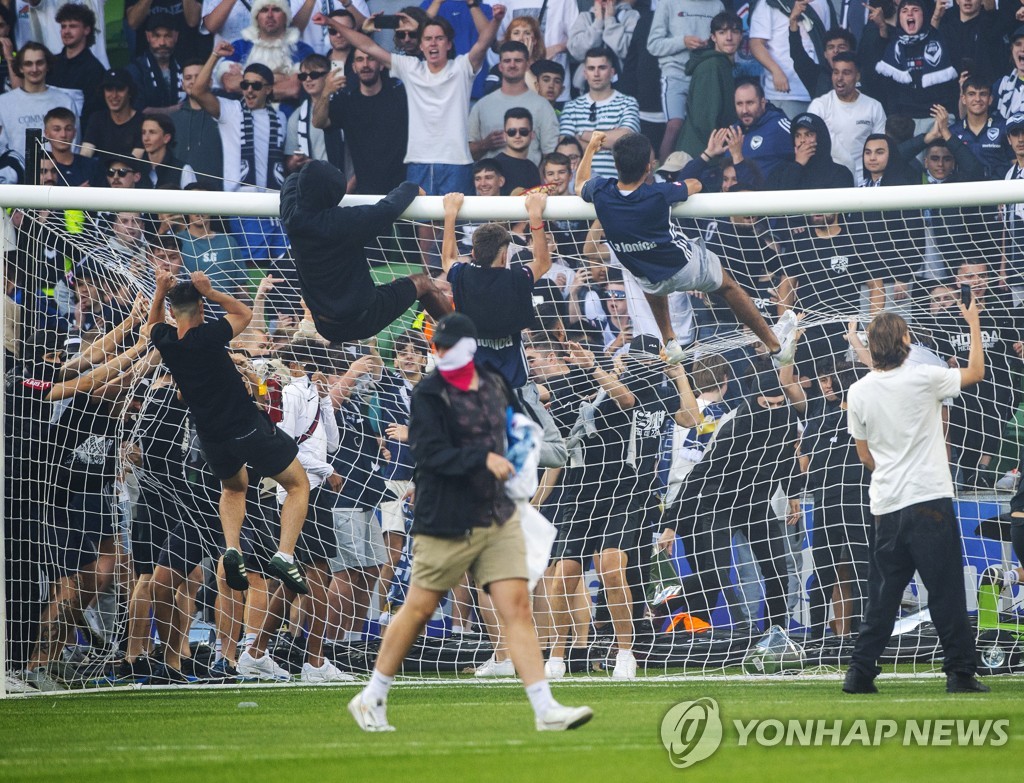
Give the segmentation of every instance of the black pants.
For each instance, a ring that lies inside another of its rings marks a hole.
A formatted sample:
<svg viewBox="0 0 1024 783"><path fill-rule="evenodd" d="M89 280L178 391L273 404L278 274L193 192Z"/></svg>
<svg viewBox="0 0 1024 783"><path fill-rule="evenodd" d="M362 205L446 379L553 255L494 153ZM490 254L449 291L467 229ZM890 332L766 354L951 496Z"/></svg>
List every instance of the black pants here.
<svg viewBox="0 0 1024 783"><path fill-rule="evenodd" d="M870 559L867 608L852 654L851 667L870 679L880 673L876 661L889 642L904 590L917 569L928 592L930 612L944 651L943 671L972 674L976 671L974 634L968 620L963 575L961 538L951 499L944 498L915 504L895 512L877 517L869 531Z"/></svg>

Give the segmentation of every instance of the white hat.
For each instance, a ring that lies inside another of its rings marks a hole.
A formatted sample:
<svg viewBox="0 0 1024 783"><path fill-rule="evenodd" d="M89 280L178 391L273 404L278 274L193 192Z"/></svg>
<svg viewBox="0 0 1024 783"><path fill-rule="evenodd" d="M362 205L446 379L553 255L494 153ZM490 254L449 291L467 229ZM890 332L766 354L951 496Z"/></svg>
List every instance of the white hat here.
<svg viewBox="0 0 1024 783"><path fill-rule="evenodd" d="M286 24L291 24L291 9L289 0L253 0L251 7L251 21L255 25L258 14L264 7L271 6L277 7L284 12L286 19Z"/></svg>

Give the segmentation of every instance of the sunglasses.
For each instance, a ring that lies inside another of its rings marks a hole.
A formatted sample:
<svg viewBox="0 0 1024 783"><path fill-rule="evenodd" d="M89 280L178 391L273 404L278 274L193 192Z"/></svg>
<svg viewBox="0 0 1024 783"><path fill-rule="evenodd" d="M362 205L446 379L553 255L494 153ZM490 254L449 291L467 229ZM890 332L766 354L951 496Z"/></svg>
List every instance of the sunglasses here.
<svg viewBox="0 0 1024 783"><path fill-rule="evenodd" d="M592 102L590 106L589 113L589 122L594 123L597 119L597 112L598 108L596 102Z"/></svg>
<svg viewBox="0 0 1024 783"><path fill-rule="evenodd" d="M622 300L626 300L626 292L618 290L610 290L605 292L605 296L607 299Z"/></svg>
<svg viewBox="0 0 1024 783"><path fill-rule="evenodd" d="M327 75L328 72L324 71L311 71L311 72L298 73L297 77L300 82L322 78Z"/></svg>
<svg viewBox="0 0 1024 783"><path fill-rule="evenodd" d="M264 89L267 85L261 81L254 81L242 80L240 83L240 87L243 91L251 89L257 91Z"/></svg>
<svg viewBox="0 0 1024 783"><path fill-rule="evenodd" d="M125 177L134 171L129 168L110 168L107 172L107 177Z"/></svg>
<svg viewBox="0 0 1024 783"><path fill-rule="evenodd" d="M405 40L410 39L415 40L419 39L420 35L417 31L409 31L397 30L395 33L395 38L399 40Z"/></svg>
<svg viewBox="0 0 1024 783"><path fill-rule="evenodd" d="M516 136L523 137L528 137L532 133L532 129L522 128L510 128L505 130L505 134L511 138Z"/></svg>

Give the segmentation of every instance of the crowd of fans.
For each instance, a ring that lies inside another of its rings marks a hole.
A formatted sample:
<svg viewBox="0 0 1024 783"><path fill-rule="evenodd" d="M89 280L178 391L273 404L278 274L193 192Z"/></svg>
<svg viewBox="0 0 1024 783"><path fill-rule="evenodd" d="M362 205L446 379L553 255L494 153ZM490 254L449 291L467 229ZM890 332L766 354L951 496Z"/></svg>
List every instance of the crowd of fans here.
<svg viewBox="0 0 1024 783"><path fill-rule="evenodd" d="M0 181L65 186L243 191L274 190L311 159L328 161L346 174L349 192L383 195L407 179L434 195L573 194L576 169L593 132L606 134L592 171L614 177L611 146L628 133L646 134L659 157L655 177L667 181L699 180L704 192L907 185L1024 178L1024 4L877 0L834 7L828 0L760 0L747 15L716 0L600 0L582 13L571 0L441 1L407 7L389 0L136 1L125 10L132 57L127 67L107 67L102 3L27 2L22 8L0 4ZM432 365L423 320L356 345L321 341L297 294L286 234L275 219L71 211L15 212L16 247L5 258L7 518L9 662L34 687L46 689L91 679L174 682L235 677L288 680L295 655L267 653L286 627L307 683L340 681L401 596L411 556L407 533L416 486L407 442L409 393ZM845 425L844 391L870 364L859 325L886 306L909 316L920 362L964 363L970 341L956 304L963 285L981 302L988 376L948 410L950 456L966 489L1015 489L1019 459L1002 437L1019 404L1022 213L1012 206L678 221L677 228L717 255L770 322L794 308L805 320L794 362L775 363L757 345L729 339L740 327L716 296L670 295L675 334L708 346L683 368L662 364L653 315L594 221L544 220L541 242L533 220L509 225L509 266L530 269L507 300L472 299L522 324L522 366L508 368L508 381L548 420L545 469L534 504L559 526L559 541L536 597L538 625L550 649L548 676L560 677L584 655L595 628L628 653L640 629L709 624L722 596L735 630L790 624L800 594L810 592L810 636L844 638L857 629L866 575L866 478ZM180 277L203 271L215 287L254 301L254 322L231 346L259 404L296 440L316 498L306 563L312 593L296 599L266 574L279 514L276 489L253 481L244 539L250 587L243 593L205 575L224 549L214 486L185 411L142 326L158 269ZM455 195L445 225L400 223L371 253L385 279L391 264L411 264L455 283L452 269L487 243L480 224L458 221ZM487 597L468 581L451 595L445 632L489 634L496 653L477 674L512 673ZM813 499L813 580L801 586L797 558L804 532L803 497ZM216 654L200 662L189 643L197 607L213 622ZM653 574L668 556L686 577L657 599ZM592 557L599 587L596 615L583 574ZM27 150L24 130L43 131L43 150ZM650 625L655 604L668 618Z"/></svg>

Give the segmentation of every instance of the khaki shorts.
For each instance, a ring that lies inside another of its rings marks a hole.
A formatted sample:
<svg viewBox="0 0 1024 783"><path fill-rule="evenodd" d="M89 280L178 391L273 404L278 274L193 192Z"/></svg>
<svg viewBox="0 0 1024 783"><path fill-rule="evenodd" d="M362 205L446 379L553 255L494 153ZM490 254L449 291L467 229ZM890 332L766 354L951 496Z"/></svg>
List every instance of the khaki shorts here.
<svg viewBox="0 0 1024 783"><path fill-rule="evenodd" d="M473 528L468 536L455 539L421 535L414 536L411 583L417 587L437 592L445 592L457 586L466 572L470 572L476 585L486 588L490 583L508 579L528 580L524 539L518 515L516 511L503 525L494 524L486 528Z"/></svg>
<svg viewBox="0 0 1024 783"><path fill-rule="evenodd" d="M406 534L406 522L403 508L405 504L402 498L412 485L412 481L386 480L385 484L390 493L397 496L398 500L388 500L380 504L381 526L383 532L392 532Z"/></svg>
<svg viewBox="0 0 1024 783"><path fill-rule="evenodd" d="M671 277L659 282L653 282L641 276L635 276L639 285L644 292L654 295L666 295L677 292L699 291L709 293L719 290L723 283L723 270L718 256L697 243L691 241L693 252L689 262Z"/></svg>

